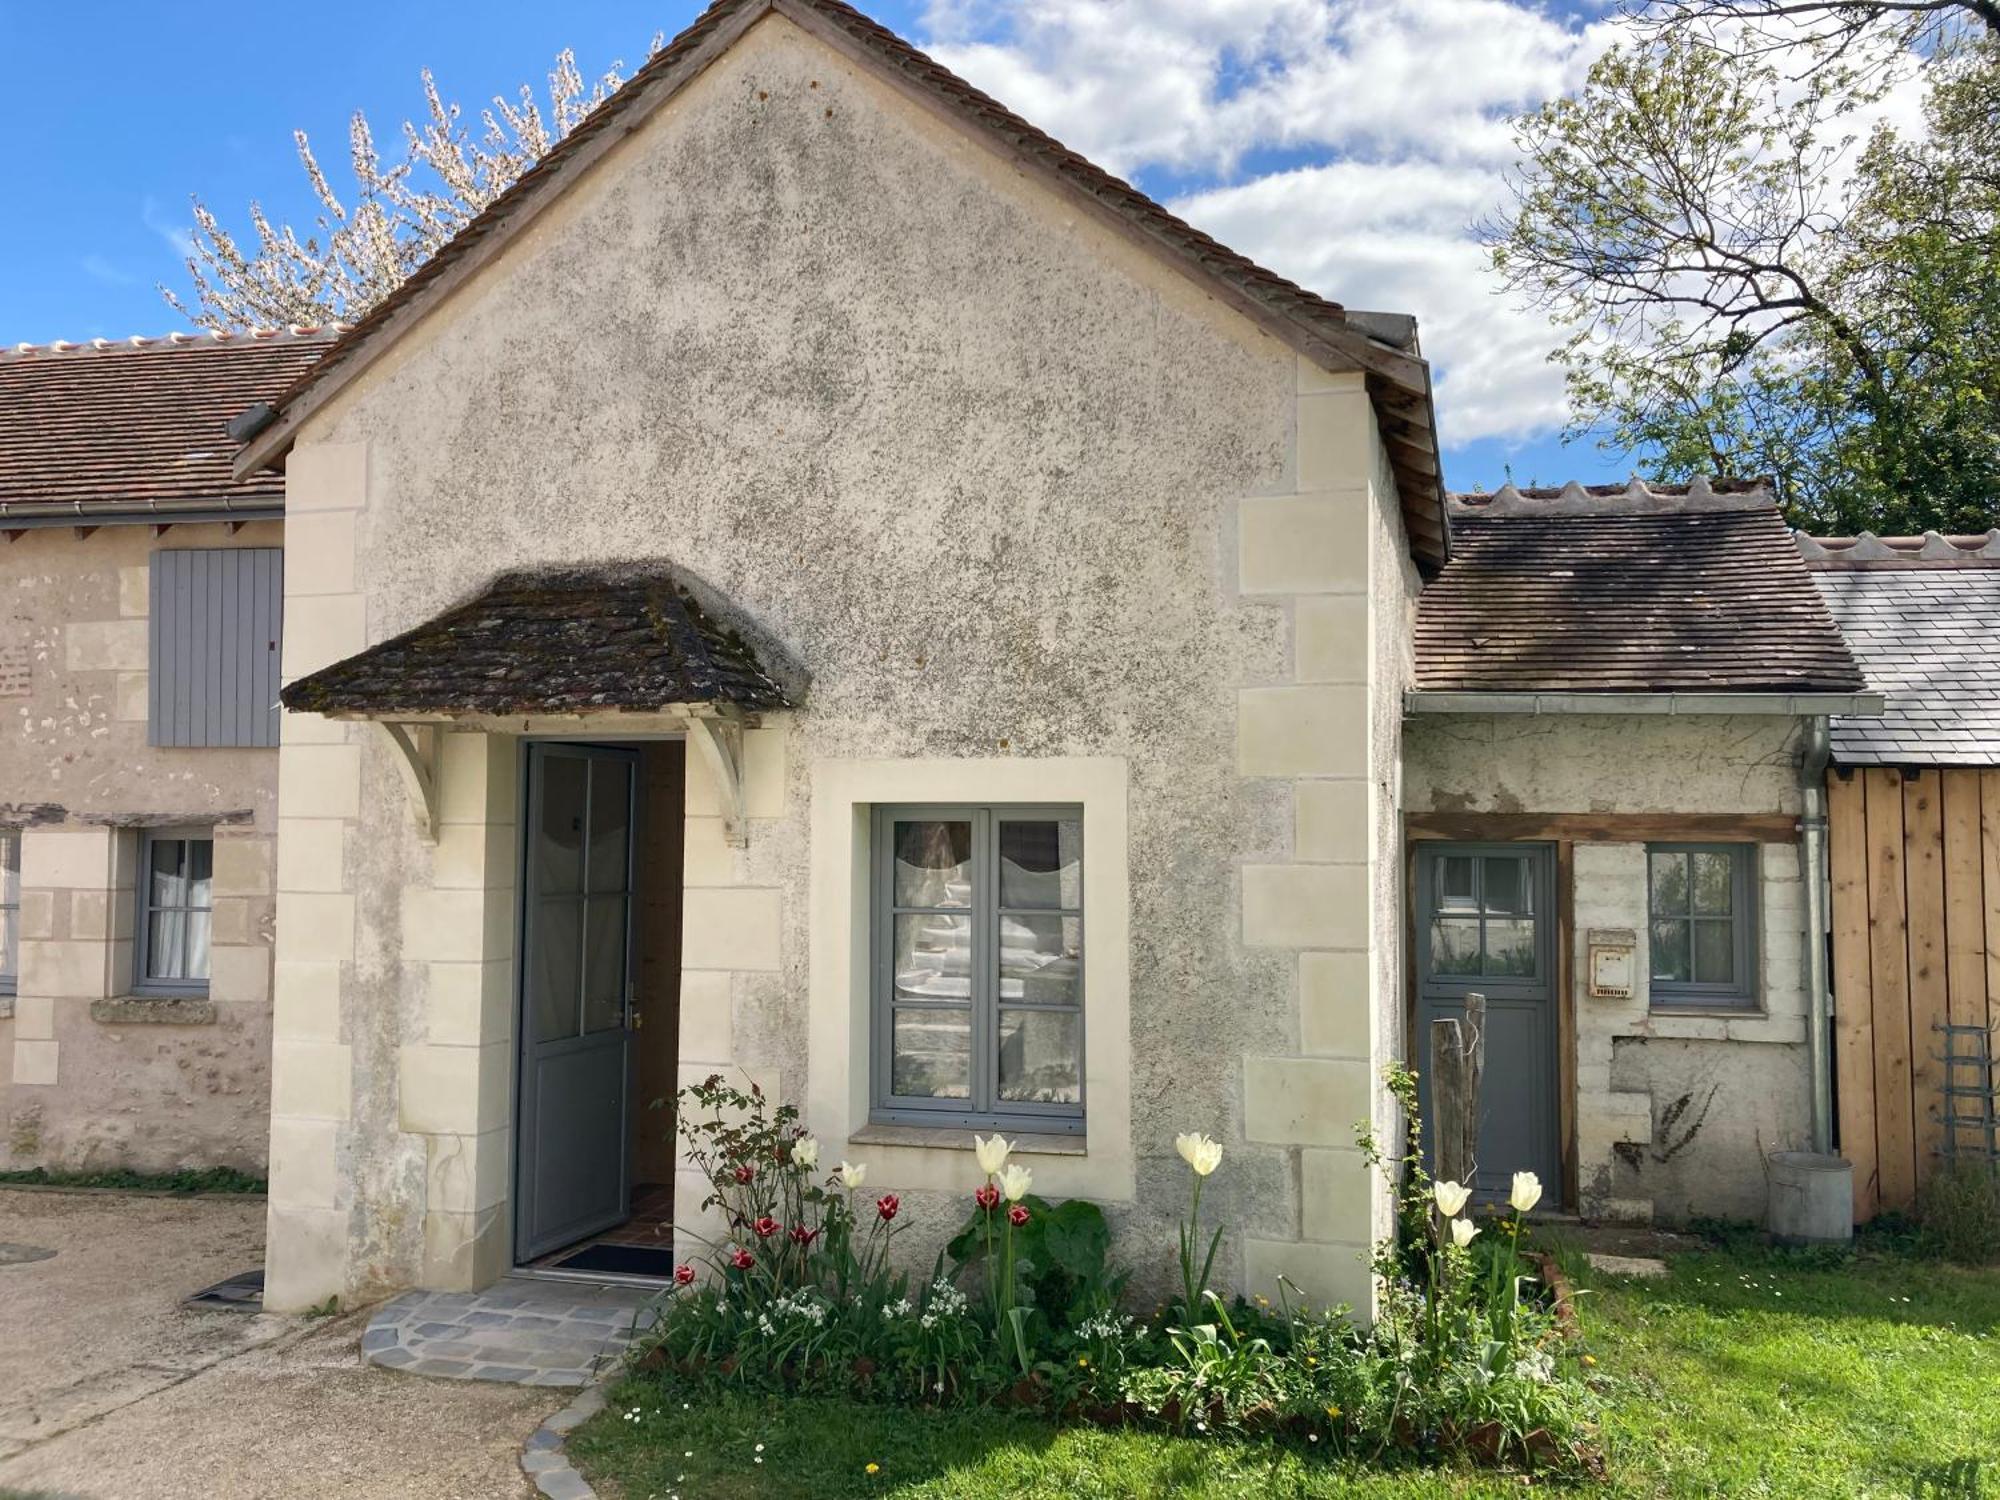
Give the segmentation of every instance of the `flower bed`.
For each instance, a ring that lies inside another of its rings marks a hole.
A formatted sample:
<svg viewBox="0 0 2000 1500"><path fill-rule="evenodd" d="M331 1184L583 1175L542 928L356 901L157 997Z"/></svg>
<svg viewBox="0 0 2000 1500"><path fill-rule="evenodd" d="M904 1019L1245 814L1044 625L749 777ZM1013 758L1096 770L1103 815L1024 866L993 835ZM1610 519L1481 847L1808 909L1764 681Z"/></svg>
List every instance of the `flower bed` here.
<svg viewBox="0 0 2000 1500"><path fill-rule="evenodd" d="M1368 1160L1397 1183L1402 1234L1376 1251L1382 1290L1375 1327L1358 1329L1343 1308L1315 1308L1283 1282L1276 1303L1224 1298L1208 1285L1225 1227L1200 1222L1201 1186L1222 1165L1222 1147L1199 1133L1175 1142L1190 1171L1189 1211L1179 1238L1179 1298L1150 1321L1125 1308L1128 1273L1110 1259L1110 1231L1096 1206L1080 1199L1052 1204L1033 1193L1032 1173L999 1135L974 1141L984 1181L972 1196L966 1220L927 1274L912 1278L894 1255L901 1206L895 1194L870 1195L865 1164L844 1162L822 1172L817 1142L799 1126L796 1108L728 1087L717 1077L682 1092L677 1126L730 1236L708 1256L708 1274L682 1264L653 1331L631 1354L636 1367L681 1387L824 1395L940 1406L989 1405L1108 1425L1134 1424L1194 1435L1264 1434L1332 1454L1376 1456L1392 1451L1536 1468L1590 1466L1584 1390L1544 1287L1522 1268L1520 1224L1541 1193L1531 1174L1518 1174L1509 1213L1481 1229L1468 1214L1467 1189L1426 1179L1417 1153L1413 1079L1399 1069L1389 1079L1408 1109L1409 1141L1393 1161L1363 1135Z"/></svg>

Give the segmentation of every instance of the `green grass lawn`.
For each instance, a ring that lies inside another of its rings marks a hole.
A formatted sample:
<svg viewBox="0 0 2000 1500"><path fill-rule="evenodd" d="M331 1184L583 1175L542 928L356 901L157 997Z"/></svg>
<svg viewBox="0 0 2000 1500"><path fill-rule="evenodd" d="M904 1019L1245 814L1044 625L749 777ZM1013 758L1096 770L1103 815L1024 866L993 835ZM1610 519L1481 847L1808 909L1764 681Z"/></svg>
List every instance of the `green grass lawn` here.
<svg viewBox="0 0 2000 1500"><path fill-rule="evenodd" d="M1972 1272L1904 1258L1866 1255L1836 1267L1750 1249L1678 1256L1668 1279L1643 1283L1579 1275L1581 1318L1603 1396L1602 1441L1612 1469L1609 1483L1575 1488L1614 1497L1911 1497L1919 1467L1967 1457L1984 1460L1983 1495L2000 1496L2000 1271ZM573 1435L569 1452L604 1495L622 1500L787 1500L791 1497L895 1496L899 1500L989 1500L999 1496L1088 1497L1402 1497L1519 1495L1521 1477L1415 1469L1338 1468L1317 1455L1270 1443L1223 1444L1136 1432L1070 1428L983 1411L936 1413L818 1401L683 1398L648 1380L614 1390L611 1409Z"/></svg>

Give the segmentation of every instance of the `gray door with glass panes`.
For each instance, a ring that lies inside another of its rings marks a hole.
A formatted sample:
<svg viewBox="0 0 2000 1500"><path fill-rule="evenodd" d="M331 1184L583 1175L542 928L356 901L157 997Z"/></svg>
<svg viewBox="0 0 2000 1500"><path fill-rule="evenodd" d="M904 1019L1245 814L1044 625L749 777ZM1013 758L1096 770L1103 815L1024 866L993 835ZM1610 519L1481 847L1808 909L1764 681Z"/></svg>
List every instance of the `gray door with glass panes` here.
<svg viewBox="0 0 2000 1500"><path fill-rule="evenodd" d="M1484 1196L1505 1195L1515 1171L1535 1171L1553 1207L1560 1178L1557 1038L1554 846L1542 844L1460 844L1424 842L1418 846L1416 870L1418 1029L1413 1041L1425 1127L1424 1154L1431 1159L1429 1056L1431 1022L1463 1015L1465 995L1476 990L1487 997L1486 1047L1478 1132L1476 1189Z"/></svg>
<svg viewBox="0 0 2000 1500"><path fill-rule="evenodd" d="M528 747L527 811L524 847L516 1254L524 1262L613 1226L629 1216L628 1112L631 1041L630 991L635 752L607 747L533 744Z"/></svg>

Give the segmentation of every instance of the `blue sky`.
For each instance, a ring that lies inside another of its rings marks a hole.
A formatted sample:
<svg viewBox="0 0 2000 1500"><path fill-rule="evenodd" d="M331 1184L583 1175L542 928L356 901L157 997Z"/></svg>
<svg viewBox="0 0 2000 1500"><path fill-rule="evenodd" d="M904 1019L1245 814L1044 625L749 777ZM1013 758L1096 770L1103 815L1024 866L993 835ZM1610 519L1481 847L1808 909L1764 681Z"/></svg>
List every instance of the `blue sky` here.
<svg viewBox="0 0 2000 1500"><path fill-rule="evenodd" d="M1600 43L1580 15L1498 0L867 0L866 9L1020 111L1249 254L1349 305L1417 312L1437 368L1449 483L1464 488L1528 479L1623 479L1628 465L1588 446L1559 444L1560 387L1541 361L1555 334L1499 297L1463 234L1497 189L1506 111L1572 85ZM470 113L495 92L542 81L557 50L572 45L587 77L617 59L636 66L655 31L675 32L701 9L696 0L572 0L561 6L496 0L479 8L344 0L331 27L326 7L220 7L181 0L0 0L0 97L7 99L14 139L0 166L0 339L8 343L162 332L182 325L155 287L186 284L178 249L194 194L239 227L253 197L275 218L304 222L311 209L290 137L303 127L338 182L350 112L365 109L385 148L420 102L417 71L427 65ZM1370 94L1379 88L1412 123L1386 132ZM1435 87L1433 107L1410 95Z"/></svg>

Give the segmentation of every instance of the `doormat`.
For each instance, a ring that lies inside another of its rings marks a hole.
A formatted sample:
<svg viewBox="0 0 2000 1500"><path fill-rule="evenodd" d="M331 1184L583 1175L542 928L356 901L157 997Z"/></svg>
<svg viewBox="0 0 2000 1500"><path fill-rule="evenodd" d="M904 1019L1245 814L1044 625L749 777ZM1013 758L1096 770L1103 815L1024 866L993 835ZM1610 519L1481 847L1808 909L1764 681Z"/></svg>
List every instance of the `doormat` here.
<svg viewBox="0 0 2000 1500"><path fill-rule="evenodd" d="M673 1274L674 1258L671 1250L618 1244L594 1244L553 1263L556 1269L600 1272L666 1278Z"/></svg>
<svg viewBox="0 0 2000 1500"><path fill-rule="evenodd" d="M185 1305L203 1308L217 1308L255 1312L261 1310L265 1274L262 1267L241 1273L195 1293L185 1299Z"/></svg>

